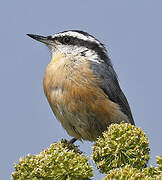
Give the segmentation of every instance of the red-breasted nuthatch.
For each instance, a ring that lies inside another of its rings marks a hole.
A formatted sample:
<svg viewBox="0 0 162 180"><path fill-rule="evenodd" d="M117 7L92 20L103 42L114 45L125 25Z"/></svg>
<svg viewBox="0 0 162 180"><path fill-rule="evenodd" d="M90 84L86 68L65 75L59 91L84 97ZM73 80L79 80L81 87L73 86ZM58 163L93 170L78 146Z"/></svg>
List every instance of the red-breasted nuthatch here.
<svg viewBox="0 0 162 180"><path fill-rule="evenodd" d="M51 51L52 57L51 61L48 65L44 76L43 85L45 94L52 109L55 115L70 136L75 137L70 141L73 142L78 139L83 140L95 141L98 136L102 135L102 132L106 130L109 125L113 123L122 123L120 122L130 123L134 125L134 121L132 115L128 102L119 85L118 79L111 62L107 54L107 52L103 44L99 42L96 38L85 32L76 30L69 30L71 31L66 31L50 36L45 37L39 35L27 34L32 38L46 44Z"/></svg>

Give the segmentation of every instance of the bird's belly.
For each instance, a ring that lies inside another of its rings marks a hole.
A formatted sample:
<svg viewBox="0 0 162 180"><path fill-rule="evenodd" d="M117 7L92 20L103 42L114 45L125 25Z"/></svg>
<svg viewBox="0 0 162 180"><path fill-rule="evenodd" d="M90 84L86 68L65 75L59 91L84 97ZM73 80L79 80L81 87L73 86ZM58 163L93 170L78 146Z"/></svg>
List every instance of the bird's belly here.
<svg viewBox="0 0 162 180"><path fill-rule="evenodd" d="M106 125L104 126L99 123L95 116L87 113L83 113L82 111L76 113L76 112L69 111L65 106L57 105L57 109L56 107L53 111L58 120L60 121L62 125L68 133L71 136L77 138L75 139L80 139L92 141L96 140L96 137L100 136L107 126Z"/></svg>
<svg viewBox="0 0 162 180"><path fill-rule="evenodd" d="M67 91L57 87L52 89L50 94L50 98L48 99L50 103L50 105L55 115L62 125L66 130L70 136L77 138L75 139L80 139L92 141L96 140L97 137L101 135L104 130L112 123L118 123L125 120L127 117L119 110L118 106L114 103L109 102L108 98L100 98L95 95L93 97L91 91L91 97L92 98L88 99L88 95L86 96L82 96L79 92L74 95L74 93L69 91Z"/></svg>

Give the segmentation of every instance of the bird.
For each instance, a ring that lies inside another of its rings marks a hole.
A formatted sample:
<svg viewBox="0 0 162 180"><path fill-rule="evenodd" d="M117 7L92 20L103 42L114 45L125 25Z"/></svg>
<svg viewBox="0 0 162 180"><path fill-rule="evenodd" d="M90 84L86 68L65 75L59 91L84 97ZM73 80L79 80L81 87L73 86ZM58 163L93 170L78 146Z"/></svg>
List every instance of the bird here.
<svg viewBox="0 0 162 180"><path fill-rule="evenodd" d="M128 123L135 125L129 104L123 92L120 87L117 75L103 43L102 43L93 36L86 32L81 30L68 30L66 31L60 32L53 35L45 36L33 34L26 34L30 37L45 44L50 49L51 55L51 60L46 69L43 80L43 84L44 92L51 108L55 116L61 123L63 127L72 138L70 142L74 143L77 140L96 141L98 137L102 136L102 133L112 124Z"/></svg>

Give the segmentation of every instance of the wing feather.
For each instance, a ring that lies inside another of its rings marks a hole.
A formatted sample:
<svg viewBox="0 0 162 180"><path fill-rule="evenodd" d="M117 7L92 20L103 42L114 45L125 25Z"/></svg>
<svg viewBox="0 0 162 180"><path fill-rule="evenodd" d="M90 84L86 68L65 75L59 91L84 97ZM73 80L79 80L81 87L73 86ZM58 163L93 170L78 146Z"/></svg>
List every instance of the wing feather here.
<svg viewBox="0 0 162 180"><path fill-rule="evenodd" d="M130 107L126 98L120 87L117 76L115 72L111 63L111 62L108 61L107 63L103 62L99 63L91 62L91 69L92 69L94 74L96 75L100 86L104 92L110 99L112 101L116 103L120 106L122 112L127 115L131 124L135 125L131 111Z"/></svg>

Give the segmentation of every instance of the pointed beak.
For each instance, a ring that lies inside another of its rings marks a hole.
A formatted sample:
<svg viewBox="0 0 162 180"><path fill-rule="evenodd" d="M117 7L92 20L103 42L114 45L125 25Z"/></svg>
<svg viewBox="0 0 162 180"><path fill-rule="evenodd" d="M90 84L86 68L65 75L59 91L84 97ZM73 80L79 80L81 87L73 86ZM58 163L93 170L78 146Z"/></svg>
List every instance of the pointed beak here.
<svg viewBox="0 0 162 180"><path fill-rule="evenodd" d="M28 36L34 39L43 43L48 44L46 45L50 44L51 41L48 35L46 38L45 36L36 35L32 34L27 34Z"/></svg>

